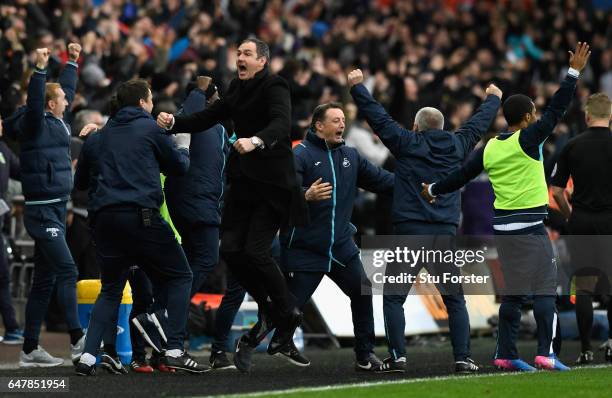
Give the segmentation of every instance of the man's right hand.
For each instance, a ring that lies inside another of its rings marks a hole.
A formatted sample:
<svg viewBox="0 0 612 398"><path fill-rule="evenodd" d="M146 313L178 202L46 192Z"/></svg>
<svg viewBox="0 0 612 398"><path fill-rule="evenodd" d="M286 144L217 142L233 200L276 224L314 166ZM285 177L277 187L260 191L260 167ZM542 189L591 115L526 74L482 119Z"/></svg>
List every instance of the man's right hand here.
<svg viewBox="0 0 612 398"><path fill-rule="evenodd" d="M351 71L348 75L347 79L349 83L350 87L352 87L363 82L364 79L362 71L360 69L356 69L356 70Z"/></svg>
<svg viewBox="0 0 612 398"><path fill-rule="evenodd" d="M174 123L174 116L171 114L164 112L160 112L157 118L157 123L160 127L166 129L166 130L170 130Z"/></svg>
<svg viewBox="0 0 612 398"><path fill-rule="evenodd" d="M98 130L98 125L93 123L89 123L83 127L79 133L79 137L85 137L89 135L90 133L95 131Z"/></svg>
<svg viewBox="0 0 612 398"><path fill-rule="evenodd" d="M305 199L308 201L317 201L329 199L331 198L333 189L332 185L329 183L322 183L322 178L318 178L305 193Z"/></svg>
<svg viewBox="0 0 612 398"><path fill-rule="evenodd" d="M45 48L38 48L40 49L36 49L36 67L39 69L44 69L47 67L49 59L50 53L49 49Z"/></svg>
<svg viewBox="0 0 612 398"><path fill-rule="evenodd" d="M208 87L212 80L212 78L207 76L198 76L197 79L197 84L198 88L202 90L202 91L206 91Z"/></svg>
<svg viewBox="0 0 612 398"><path fill-rule="evenodd" d="M494 95L501 99L503 94L503 93L496 85L492 84L490 84L485 91L486 95Z"/></svg>
<svg viewBox="0 0 612 398"><path fill-rule="evenodd" d="M569 51L568 52L570 56L569 62L569 66L574 69L580 71L585 67L591 53L589 49L589 45L585 42L578 42L575 52Z"/></svg>

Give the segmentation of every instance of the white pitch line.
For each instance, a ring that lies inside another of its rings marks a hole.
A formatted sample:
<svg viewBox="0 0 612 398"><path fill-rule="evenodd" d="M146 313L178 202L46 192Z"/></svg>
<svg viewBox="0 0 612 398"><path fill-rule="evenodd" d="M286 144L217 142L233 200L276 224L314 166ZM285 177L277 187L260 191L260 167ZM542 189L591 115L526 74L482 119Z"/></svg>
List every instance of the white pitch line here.
<svg viewBox="0 0 612 398"><path fill-rule="evenodd" d="M409 384L432 381L461 380L468 380L502 376L520 376L540 373L545 371L540 371L536 372L513 372L493 373L477 375L454 375L419 378L400 380L394 380L358 383L332 385L312 387L303 387L281 390L277 390L238 394L206 396L200 398L229 398L248 397L275 396L293 393L298 393L324 391L337 390L349 388L366 388L374 386L386 385ZM598 365L571 368L574 370L583 369L591 369L612 367L611 365L602 364Z"/></svg>

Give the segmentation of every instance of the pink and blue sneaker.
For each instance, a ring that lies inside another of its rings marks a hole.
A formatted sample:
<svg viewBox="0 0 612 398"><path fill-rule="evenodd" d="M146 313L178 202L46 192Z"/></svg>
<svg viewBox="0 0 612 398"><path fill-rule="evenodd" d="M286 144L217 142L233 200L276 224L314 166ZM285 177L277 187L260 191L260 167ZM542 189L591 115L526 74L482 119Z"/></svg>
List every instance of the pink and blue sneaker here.
<svg viewBox="0 0 612 398"><path fill-rule="evenodd" d="M527 363L520 359L495 359L493 363L498 369L508 371L534 372L538 370Z"/></svg>
<svg viewBox="0 0 612 398"><path fill-rule="evenodd" d="M568 371L571 369L565 365L552 353L549 357L543 356L536 356L534 362L536 368L545 370Z"/></svg>

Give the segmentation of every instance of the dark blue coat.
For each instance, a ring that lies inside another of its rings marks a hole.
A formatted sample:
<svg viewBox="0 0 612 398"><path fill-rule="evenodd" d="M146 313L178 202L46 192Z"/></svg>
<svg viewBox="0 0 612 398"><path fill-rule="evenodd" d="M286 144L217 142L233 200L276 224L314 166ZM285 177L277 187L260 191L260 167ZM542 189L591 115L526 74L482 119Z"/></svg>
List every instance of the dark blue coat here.
<svg viewBox="0 0 612 398"><path fill-rule="evenodd" d="M98 186L99 166L98 161L100 140L101 134L104 129L89 135L86 140L81 149L74 177L74 184L77 190L88 191L88 211L91 211L94 203L94 196Z"/></svg>
<svg viewBox="0 0 612 398"><path fill-rule="evenodd" d="M45 111L45 94L46 72L37 70L32 75L29 83L27 100L25 108L17 111L20 115L16 128L21 150L20 155L22 187L26 202L51 202L68 199L72 190L72 175L70 149L71 131L67 124L62 120ZM69 106L74 99L77 81L77 64L68 61L59 77L59 82L65 93Z"/></svg>
<svg viewBox="0 0 612 398"><path fill-rule="evenodd" d="M180 217L194 223L219 226L221 218L221 203L224 187L224 173L227 155L229 151L225 129L220 123L202 133L192 135L190 145L190 165L186 176L167 176L164 190L167 204L172 218ZM182 113L188 115L203 110L206 105L206 97L203 91L197 88L190 92L183 105Z"/></svg>
<svg viewBox="0 0 612 398"><path fill-rule="evenodd" d="M440 130L431 130L417 133L403 128L391 118L382 106L372 98L366 87L360 84L351 87L351 94L361 114L397 160L395 173L396 177L392 214L394 224L412 221L458 225L460 214L460 192L440 196L432 206L420 196L422 182L429 183L438 181L460 168L467 156L492 124L501 103L497 96L489 95L473 116L456 133Z"/></svg>
<svg viewBox="0 0 612 398"><path fill-rule="evenodd" d="M359 250L353 240L356 229L350 222L355 198L359 188L378 193L392 194L395 179L393 174L372 164L360 155L356 149L341 144L333 148L329 148L324 140L309 131L304 141L295 147L296 170L304 192L318 179L332 184L333 190L332 199L308 202L311 221L307 227L294 227L281 235L282 261L286 271L306 271L329 272L333 261L344 265L354 256L358 254Z"/></svg>
<svg viewBox="0 0 612 398"><path fill-rule="evenodd" d="M152 116L140 107L129 106L122 109L108 121L104 129L99 133L99 148L98 155L99 175L97 181L97 188L90 206L94 212L108 206L120 205L159 209L163 201L160 172L166 175L184 175L189 167L189 155L187 149L178 149L172 138L159 128Z"/></svg>

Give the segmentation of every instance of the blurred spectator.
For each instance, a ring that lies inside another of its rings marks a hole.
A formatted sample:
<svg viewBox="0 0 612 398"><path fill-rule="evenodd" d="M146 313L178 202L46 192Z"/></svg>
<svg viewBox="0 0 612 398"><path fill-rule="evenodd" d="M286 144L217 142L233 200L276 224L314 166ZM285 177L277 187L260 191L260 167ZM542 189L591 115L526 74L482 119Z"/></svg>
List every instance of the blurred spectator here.
<svg viewBox="0 0 612 398"><path fill-rule="evenodd" d="M346 73L357 66L366 72L368 87L399 123L411 129L417 110L424 106L434 106L447 116L446 129L455 128L469 116L482 94L476 89L494 81L505 93L524 93L531 96L539 109L548 102L566 65L567 50L573 48L577 41L589 41L592 49L591 61L582 75L577 94L557 132L545 145L544 155L551 166L565 141L584 129L582 103L591 92L602 91L612 96L612 12L597 7L605 2L550 0L515 1L409 0L356 0L336 1L314 0L241 0L209 1L185 0L62 0L4 0L0 6L0 114L7 119L24 102L27 83L33 67L34 48L45 45L53 51L48 71L50 80L56 80L61 64L67 60L66 42L77 40L82 46L78 92L71 109L78 112L73 131L78 131L80 123L109 113L108 101L117 84L135 77L148 79L154 90L155 115L162 110L172 114L185 97L187 83L200 74L213 77L222 95L235 71L236 44L249 35L257 35L271 45L271 69L286 78L291 88L292 108L292 139L302 138L308 125L308 116L318 103L338 100L346 104L349 100L345 84Z"/></svg>

